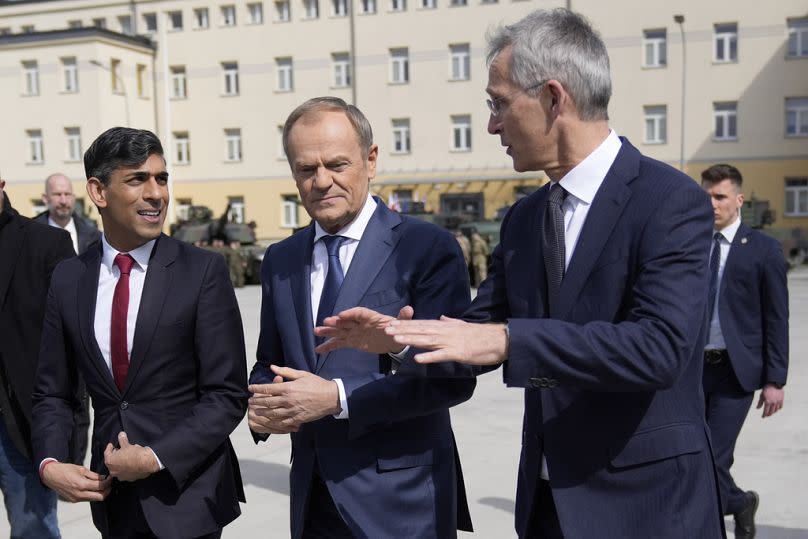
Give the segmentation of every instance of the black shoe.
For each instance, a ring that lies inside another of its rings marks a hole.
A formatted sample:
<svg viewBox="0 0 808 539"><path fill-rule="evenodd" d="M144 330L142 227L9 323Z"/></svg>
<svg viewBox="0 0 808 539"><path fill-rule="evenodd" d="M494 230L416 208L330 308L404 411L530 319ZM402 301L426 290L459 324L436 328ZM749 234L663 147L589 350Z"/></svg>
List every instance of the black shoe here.
<svg viewBox="0 0 808 539"><path fill-rule="evenodd" d="M735 528L735 539L754 539L756 530L754 517L759 505L759 495L754 491L746 491L746 497L747 501L743 510L738 513L734 514Z"/></svg>

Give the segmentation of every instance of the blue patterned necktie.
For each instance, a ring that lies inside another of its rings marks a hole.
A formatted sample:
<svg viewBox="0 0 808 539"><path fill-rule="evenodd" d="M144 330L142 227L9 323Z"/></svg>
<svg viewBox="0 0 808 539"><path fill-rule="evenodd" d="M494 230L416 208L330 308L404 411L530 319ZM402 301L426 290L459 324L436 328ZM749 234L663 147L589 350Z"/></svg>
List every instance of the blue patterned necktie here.
<svg viewBox="0 0 808 539"><path fill-rule="evenodd" d="M720 251L722 234L719 232L714 233L714 242L710 260L710 270L711 274L710 279L708 313L708 331L712 321L717 293L718 277L720 261Z"/></svg>
<svg viewBox="0 0 808 539"><path fill-rule="evenodd" d="M344 273L339 258L339 250L341 246L348 238L341 236L332 235L330 236L324 236L320 239L325 245L328 255L328 268L321 296L317 313L316 326L321 326L324 319L332 314L340 288L344 279Z"/></svg>
<svg viewBox="0 0 808 539"><path fill-rule="evenodd" d="M565 233L563 203L567 194L566 190L556 182L550 187L545 214L543 228L543 250L548 289L548 306L553 313L565 271Z"/></svg>

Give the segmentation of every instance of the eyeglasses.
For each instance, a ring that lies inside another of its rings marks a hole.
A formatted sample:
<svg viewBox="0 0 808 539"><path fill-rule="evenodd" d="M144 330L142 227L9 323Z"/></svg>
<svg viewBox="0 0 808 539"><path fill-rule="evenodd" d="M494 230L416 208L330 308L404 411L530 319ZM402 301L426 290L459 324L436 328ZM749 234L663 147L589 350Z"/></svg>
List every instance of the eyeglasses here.
<svg viewBox="0 0 808 539"><path fill-rule="evenodd" d="M517 90L506 96L503 96L492 99L486 99L486 103L492 116L496 117L504 110L503 101L510 98L520 92L526 92L541 87L549 81L549 78L526 88Z"/></svg>

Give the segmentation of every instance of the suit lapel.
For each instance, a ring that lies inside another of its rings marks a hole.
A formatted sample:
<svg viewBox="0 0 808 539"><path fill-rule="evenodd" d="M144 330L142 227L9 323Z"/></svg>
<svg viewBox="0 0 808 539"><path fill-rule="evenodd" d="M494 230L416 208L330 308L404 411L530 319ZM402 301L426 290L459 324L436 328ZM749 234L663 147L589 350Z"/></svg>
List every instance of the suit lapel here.
<svg viewBox="0 0 808 539"><path fill-rule="evenodd" d="M315 340L313 332L313 321L311 303L311 269L313 248L314 228L313 223L300 236L300 240L295 252L295 259L289 261L290 284L292 289L293 305L296 315L300 332L301 343L306 362L313 373L316 368Z"/></svg>
<svg viewBox="0 0 808 539"><path fill-rule="evenodd" d="M734 266L738 264L741 259L745 256L746 252L745 247L749 245L751 230L747 225L741 223L732 241L725 265L723 275L732 275ZM728 280L722 277L718 294L719 302L724 295Z"/></svg>
<svg viewBox="0 0 808 539"><path fill-rule="evenodd" d="M173 273L171 267L177 255L177 243L161 233L155 245L149 262L139 307L130 359L130 363L123 394L127 393L134 382L141 367L146 357L155 331L159 323L164 303L170 289Z"/></svg>
<svg viewBox="0 0 808 539"><path fill-rule="evenodd" d="M7 291L10 284L23 242L22 224L19 219L10 219L2 228L8 228L7 232L12 232L0 235L0 256L2 256L4 261L9 261L9 263L0 264L0 310L6 302Z"/></svg>
<svg viewBox="0 0 808 539"><path fill-rule="evenodd" d="M394 249L398 241L398 236L393 229L401 222L400 216L388 208L377 200L377 207L363 234L338 294L333 312L338 313L346 309L358 305L365 293L373 282ZM318 355L317 362L317 373L323 366L330 354Z"/></svg>
<svg viewBox="0 0 808 539"><path fill-rule="evenodd" d="M574 305L605 245L632 194L626 183L639 175L639 152L624 139L622 148L596 194L588 213L560 288L558 312L550 315L555 318L565 318Z"/></svg>
<svg viewBox="0 0 808 539"><path fill-rule="evenodd" d="M533 204L528 226L522 233L525 239L523 243L526 253L525 274L519 277L520 282L532 282L535 278L535 286L526 287L527 312L520 314L538 317L547 317L548 309L548 293L542 240L543 226L547 204L547 197L549 193L549 181L536 195L535 202L531 199L525 200L522 204Z"/></svg>
<svg viewBox="0 0 808 539"><path fill-rule="evenodd" d="M95 248L87 251L81 258L85 266L78 282L77 299L79 330L84 347L90 362L99 372L100 378L106 382L110 390L117 395L118 391L109 368L106 363L100 350L94 331L94 322L96 307L102 250L102 244L98 243Z"/></svg>

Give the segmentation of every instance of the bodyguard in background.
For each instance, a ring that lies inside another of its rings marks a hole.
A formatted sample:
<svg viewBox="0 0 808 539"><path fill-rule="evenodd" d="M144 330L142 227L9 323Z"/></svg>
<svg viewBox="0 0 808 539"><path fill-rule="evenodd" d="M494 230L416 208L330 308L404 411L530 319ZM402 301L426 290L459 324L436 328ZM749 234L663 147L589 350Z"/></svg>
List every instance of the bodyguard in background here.
<svg viewBox="0 0 808 539"><path fill-rule="evenodd" d="M75 204L75 197L70 179L62 173L53 173L45 180L45 191L42 198L47 207L46 211L33 218L40 223L64 229L70 234L74 249L79 255L86 251L89 246L100 240L101 234L95 223L81 216L74 210ZM74 417L75 424L71 442L71 462L82 465L86 456L88 431L90 422L89 415L89 400L84 383L80 380L77 390L80 396L80 406L75 410Z"/></svg>
<svg viewBox="0 0 808 539"><path fill-rule="evenodd" d="M4 192L5 181L0 178L0 407L2 414L0 425L0 481L10 527L10 537L24 539L51 539L60 537L57 522L57 496L40 483L36 465L32 461L31 430L31 396L38 362L40 339L48 288L53 270L60 261L75 256L68 233L35 222L18 214Z"/></svg>
<svg viewBox="0 0 808 539"><path fill-rule="evenodd" d="M788 364L788 296L785 260L779 243L774 239L750 228L741 222L739 212L743 202L742 177L737 168L727 164L716 164L702 172L702 186L711 197L714 211L715 227L710 261L711 277L708 305L709 334L706 346L703 383L706 402L706 419L711 430L724 514L735 516L735 539L747 539L755 536L755 516L760 496L754 491L744 491L736 485L730 473L735 445L757 389L762 389L757 405L765 419L782 409Z"/></svg>

